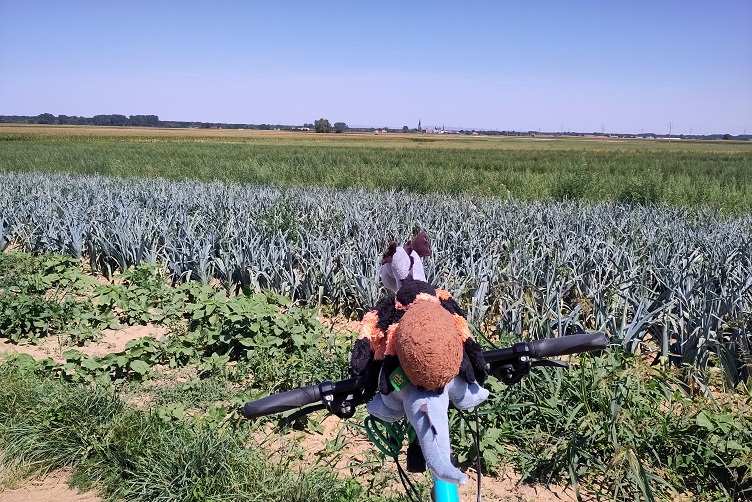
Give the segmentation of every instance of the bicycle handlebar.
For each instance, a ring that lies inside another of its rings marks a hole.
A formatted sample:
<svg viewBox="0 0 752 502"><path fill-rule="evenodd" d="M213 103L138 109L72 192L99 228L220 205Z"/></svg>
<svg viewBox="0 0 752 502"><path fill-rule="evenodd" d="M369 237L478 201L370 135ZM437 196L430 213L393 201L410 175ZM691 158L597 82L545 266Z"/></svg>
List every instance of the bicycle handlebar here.
<svg viewBox="0 0 752 502"><path fill-rule="evenodd" d="M365 379L360 376L335 382L324 382L290 390L285 392L270 395L265 397L245 404L243 408L243 413L245 417L250 419L273 414L301 407L318 402L325 396L335 394L346 394L358 391L365 387Z"/></svg>
<svg viewBox="0 0 752 502"><path fill-rule="evenodd" d="M315 384L267 396L258 400L246 403L243 409L243 413L246 418L256 418L262 416L273 414L297 408L317 402L321 399L321 392L318 384Z"/></svg>
<svg viewBox="0 0 752 502"><path fill-rule="evenodd" d="M535 340L527 343L522 342L506 348L484 351L483 355L487 363L499 362L516 358L526 352L532 358L540 358L560 356L606 348L608 341L605 334L601 332L592 333L571 335L554 338Z"/></svg>
<svg viewBox="0 0 752 502"><path fill-rule="evenodd" d="M363 392L365 385L365 377L356 377L335 382L324 382L271 395L245 404L242 410L245 418L252 419L298 408L324 400L332 400L333 395L343 395L354 393ZM521 342L506 348L489 350L482 352L487 363L497 363L517 358L521 356L528 356L536 359L540 358L560 356L606 348L608 341L606 335L601 332L570 335L555 338L536 340L529 342Z"/></svg>
<svg viewBox="0 0 752 502"><path fill-rule="evenodd" d="M595 333L572 335L547 339L536 340L529 343L532 358L540 358L560 356L603 349L609 344L606 335L600 331Z"/></svg>

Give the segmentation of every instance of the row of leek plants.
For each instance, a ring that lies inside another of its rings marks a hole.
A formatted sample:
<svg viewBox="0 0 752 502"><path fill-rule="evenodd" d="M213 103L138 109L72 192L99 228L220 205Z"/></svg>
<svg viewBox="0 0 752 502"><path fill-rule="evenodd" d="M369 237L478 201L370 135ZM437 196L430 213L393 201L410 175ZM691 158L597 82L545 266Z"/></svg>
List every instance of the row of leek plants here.
<svg viewBox="0 0 752 502"><path fill-rule="evenodd" d="M290 297L292 301L319 302L334 313L357 317L384 295L378 284L379 255L390 240L406 240L420 228L427 230L434 253L426 262L428 280L459 298L473 324L483 326L488 334L512 333L520 337L539 338L592 329L605 330L632 352L650 344L662 360L702 369L719 367L732 385L748 380L752 321L752 215L725 217L709 210L603 203L533 201L458 196L238 185L232 184L7 172L0 175L5 190L0 193L0 245L13 244L33 252L60 252L88 259L94 269L107 274L141 263L162 263L177 281L221 282L229 292L270 289Z"/></svg>

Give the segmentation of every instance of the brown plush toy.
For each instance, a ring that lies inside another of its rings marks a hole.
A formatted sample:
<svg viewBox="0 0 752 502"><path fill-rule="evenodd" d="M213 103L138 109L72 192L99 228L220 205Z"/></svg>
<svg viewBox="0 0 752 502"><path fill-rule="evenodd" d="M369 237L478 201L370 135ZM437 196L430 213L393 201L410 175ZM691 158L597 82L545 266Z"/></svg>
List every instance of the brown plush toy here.
<svg viewBox="0 0 752 502"><path fill-rule="evenodd" d="M400 320L396 332L395 342L397 355L403 369L410 382L429 391L438 391L457 375L463 358L463 336L456 324L453 316L436 301L421 299L414 302Z"/></svg>
<svg viewBox="0 0 752 502"><path fill-rule="evenodd" d="M366 375L368 390L389 394L393 389L388 380L392 372L401 366L410 381L422 389L438 392L455 376L459 376L468 383L477 382L483 384L488 376L482 348L472 337L464 313L448 292L434 288L425 282L406 278L397 292L386 297L364 315L358 340L354 344L351 355L351 371L353 375Z"/></svg>
<svg viewBox="0 0 752 502"><path fill-rule="evenodd" d="M450 403L458 409L464 410L478 405L488 397L488 391L481 387L488 375L481 347L472 337L463 311L447 291L435 288L426 281L421 258L431 253L425 233L421 232L415 239L400 247L392 243L383 257L380 276L383 284L393 292L363 316L359 338L354 345L351 356L351 373L365 377L367 390L375 394L367 406L368 413L390 423L406 417L414 429L427 465L438 479L458 484L465 484L468 478L451 463L448 417L448 407Z"/></svg>

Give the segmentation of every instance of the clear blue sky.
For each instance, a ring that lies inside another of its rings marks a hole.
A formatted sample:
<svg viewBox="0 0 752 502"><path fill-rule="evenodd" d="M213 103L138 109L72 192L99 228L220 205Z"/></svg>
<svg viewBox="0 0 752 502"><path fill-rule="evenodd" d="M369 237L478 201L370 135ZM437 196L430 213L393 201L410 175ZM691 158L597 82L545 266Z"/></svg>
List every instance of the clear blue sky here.
<svg viewBox="0 0 752 502"><path fill-rule="evenodd" d="M752 0L696 1L648 0L614 1L383 1L376 2L131 0L127 1L0 0L0 115L34 115L157 114L161 119L299 125L321 117L354 125L401 127L415 125L508 130L643 132L667 133L670 121L676 134L752 133Z"/></svg>

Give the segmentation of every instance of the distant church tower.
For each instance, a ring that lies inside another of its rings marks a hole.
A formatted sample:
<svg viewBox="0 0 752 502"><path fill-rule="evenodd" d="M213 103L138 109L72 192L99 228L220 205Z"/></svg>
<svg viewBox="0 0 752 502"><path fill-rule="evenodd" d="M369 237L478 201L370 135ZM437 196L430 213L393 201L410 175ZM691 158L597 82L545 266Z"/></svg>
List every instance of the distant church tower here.
<svg viewBox="0 0 752 502"><path fill-rule="evenodd" d="M422 132L422 128L420 118L419 121L417 130L418 132Z"/></svg>

